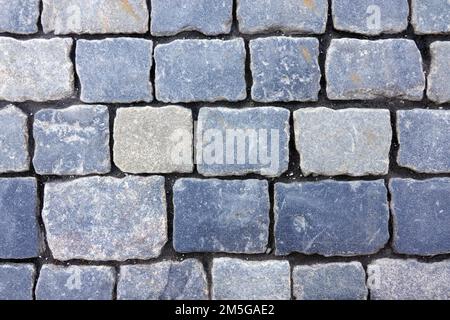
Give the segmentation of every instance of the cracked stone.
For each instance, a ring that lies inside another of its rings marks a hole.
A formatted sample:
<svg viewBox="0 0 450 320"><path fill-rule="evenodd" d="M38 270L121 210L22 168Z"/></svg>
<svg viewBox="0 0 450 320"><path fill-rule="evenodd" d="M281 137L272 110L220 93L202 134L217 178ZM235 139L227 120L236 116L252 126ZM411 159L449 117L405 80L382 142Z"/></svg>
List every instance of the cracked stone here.
<svg viewBox="0 0 450 320"><path fill-rule="evenodd" d="M0 33L28 34L32 34L38 32L39 8L40 0L0 0L0 6L1 10L0 17Z"/></svg>
<svg viewBox="0 0 450 320"><path fill-rule="evenodd" d="M33 290L35 275L35 268L33 264L23 264L10 263L6 264L0 264L0 300L33 300Z"/></svg>
<svg viewBox="0 0 450 320"><path fill-rule="evenodd" d="M411 23L413 26L416 34L450 34L450 2L447 0L412 0L411 5L412 14L411 17Z"/></svg>
<svg viewBox="0 0 450 320"><path fill-rule="evenodd" d="M428 77L427 95L430 100L440 104L450 102L450 76L449 78L450 70L450 41L437 41L430 44L431 62L430 71Z"/></svg>

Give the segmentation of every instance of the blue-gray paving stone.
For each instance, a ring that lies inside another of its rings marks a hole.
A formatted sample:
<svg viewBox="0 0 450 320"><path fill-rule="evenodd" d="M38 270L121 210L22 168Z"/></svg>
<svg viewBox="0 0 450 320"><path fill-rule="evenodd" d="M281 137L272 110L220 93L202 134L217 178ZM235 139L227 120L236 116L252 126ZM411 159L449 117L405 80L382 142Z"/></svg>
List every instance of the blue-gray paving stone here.
<svg viewBox="0 0 450 320"><path fill-rule="evenodd" d="M366 286L366 273L360 262L352 262L350 263L334 263L320 264L308 266L298 266L294 267L292 278L293 278L293 291L294 297L298 300L367 300L368 290Z"/></svg>
<svg viewBox="0 0 450 320"><path fill-rule="evenodd" d="M201 101L212 102L225 100L230 101L237 101L244 100L247 95L246 91L245 68L246 53L243 40L239 38L227 41L217 40L176 40L167 44L158 45L155 49L154 57L156 65L155 78L156 99L165 102L192 102Z"/></svg>
<svg viewBox="0 0 450 320"><path fill-rule="evenodd" d="M208 285L205 271L201 262L195 259L188 259L180 262L172 261L165 261L148 265L131 265L121 266L120 271L117 290L117 298L120 300L208 300Z"/></svg>
<svg viewBox="0 0 450 320"><path fill-rule="evenodd" d="M245 253L249 254L265 252L268 244L269 228L269 205L268 182L260 180L226 180L210 179L206 180L186 178L177 180L173 188L174 218L173 238L175 251L184 253L193 252L212 252Z"/></svg>
<svg viewBox="0 0 450 320"><path fill-rule="evenodd" d="M325 256L345 256L368 255L378 252L387 242L389 238L389 213L387 199L387 191L383 180L342 182L329 180L325 181L285 184L279 183L275 184L275 202L274 206L275 220L275 239L277 255L285 255L295 252L307 254L319 254Z"/></svg>
<svg viewBox="0 0 450 320"><path fill-rule="evenodd" d="M440 104L450 102L450 41L437 41L430 44L431 62L430 71L428 76L427 95L430 100Z"/></svg>
<svg viewBox="0 0 450 320"><path fill-rule="evenodd" d="M39 228L37 218L37 208L38 204L37 193L37 181L33 178L0 178L0 259L23 259L37 257L40 252L40 241Z"/></svg>
<svg viewBox="0 0 450 320"><path fill-rule="evenodd" d="M41 269L36 287L36 300L112 300L115 281L115 271L113 267L103 266L61 266L45 264Z"/></svg>
<svg viewBox="0 0 450 320"><path fill-rule="evenodd" d="M328 16L328 0L306 0L302 1L296 0L237 0L237 17L239 24L239 29L241 33L251 34L278 31L282 31L286 33L313 34L320 34L325 32Z"/></svg>
<svg viewBox="0 0 450 320"><path fill-rule="evenodd" d="M253 101L264 102L272 102L281 101L285 102L294 101L317 101L320 88L321 73L318 61L319 53L319 41L314 38L267 37L269 38L261 38L250 41L251 65L251 70L253 78L253 84L251 92Z"/></svg>
<svg viewBox="0 0 450 320"><path fill-rule="evenodd" d="M192 0L188 1L178 0L151 0L151 33L155 36L170 36L185 31L197 31L207 35L217 35L231 32L231 26L233 18L233 0Z"/></svg>
<svg viewBox="0 0 450 320"><path fill-rule="evenodd" d="M40 10L39 7L40 0L0 0L0 33L7 32L5 33L24 34L32 34L38 32L38 22Z"/></svg>
<svg viewBox="0 0 450 320"><path fill-rule="evenodd" d="M397 111L397 132L399 143L399 149L397 159L399 165L413 170L417 172L428 173L450 173L450 110L435 110L415 109L413 110L407 110Z"/></svg>
<svg viewBox="0 0 450 320"><path fill-rule="evenodd" d="M330 100L369 100L387 98L395 98L407 100L418 101L422 99L425 86L425 76L423 71L421 54L414 40L400 39L374 40L364 40L344 38L342 39L333 39L327 52L325 67L327 86L327 95Z"/></svg>
<svg viewBox="0 0 450 320"><path fill-rule="evenodd" d="M450 2L447 0L412 0L411 5L412 14L411 17L411 24L413 25L415 33L420 34L450 34Z"/></svg>
<svg viewBox="0 0 450 320"><path fill-rule="evenodd" d="M77 105L64 109L44 109L35 114L33 126L33 134L35 142L35 151L33 161L36 172L42 175L86 175L96 173L100 174L109 172L111 167L109 145L109 115L107 106L89 106Z"/></svg>
<svg viewBox="0 0 450 320"><path fill-rule="evenodd" d="M152 85L150 81L150 70L152 66L152 56L153 44L150 40L131 38L110 38L102 40L78 40L76 50L76 67L81 85L81 101L91 103L129 103L142 101L149 102L153 100Z"/></svg>
<svg viewBox="0 0 450 320"><path fill-rule="evenodd" d="M390 204L394 222L393 245L395 252L403 254L427 256L450 253L450 178L436 178L420 181L412 179L404 179L396 178L389 181L389 187L392 199Z"/></svg>
<svg viewBox="0 0 450 320"><path fill-rule="evenodd" d="M289 143L290 137L289 124L290 114L289 110L283 108L267 107L250 108L237 110L229 108L220 108L202 108L199 113L197 125L197 158L197 169L200 174L207 176L243 175L253 173L274 177L280 175L288 169L289 159Z"/></svg>
<svg viewBox="0 0 450 320"><path fill-rule="evenodd" d="M34 265L30 264L17 264L0 264L0 300L33 300L33 290L35 275L35 269Z"/></svg>

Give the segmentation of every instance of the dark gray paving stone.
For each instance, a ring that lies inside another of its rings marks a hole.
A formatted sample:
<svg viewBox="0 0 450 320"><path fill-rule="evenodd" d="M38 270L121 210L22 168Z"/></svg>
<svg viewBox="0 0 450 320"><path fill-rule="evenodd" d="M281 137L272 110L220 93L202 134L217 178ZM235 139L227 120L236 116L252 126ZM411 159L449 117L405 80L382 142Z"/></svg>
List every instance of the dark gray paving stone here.
<svg viewBox="0 0 450 320"><path fill-rule="evenodd" d="M31 34L38 32L39 6L40 0L0 0L0 33Z"/></svg>
<svg viewBox="0 0 450 320"><path fill-rule="evenodd" d="M427 95L430 100L440 104L450 102L450 53L450 41L437 41L430 44L431 62L430 71L428 77ZM450 22L450 15L449 20Z"/></svg>
<svg viewBox="0 0 450 320"><path fill-rule="evenodd" d="M0 264L0 300L33 300L33 288L35 276L35 268L33 264L14 264L9 263L5 264Z"/></svg>
<svg viewBox="0 0 450 320"><path fill-rule="evenodd" d="M447 0L411 0L411 7L412 12L411 19L411 23L414 28L416 34L450 34L450 2Z"/></svg>

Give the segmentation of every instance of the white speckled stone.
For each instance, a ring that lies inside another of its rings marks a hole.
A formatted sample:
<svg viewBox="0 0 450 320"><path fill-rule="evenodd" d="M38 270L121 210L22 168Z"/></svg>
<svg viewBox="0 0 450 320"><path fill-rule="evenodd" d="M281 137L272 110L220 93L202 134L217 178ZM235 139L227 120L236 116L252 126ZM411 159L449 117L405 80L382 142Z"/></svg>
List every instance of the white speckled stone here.
<svg viewBox="0 0 450 320"><path fill-rule="evenodd" d="M450 34L450 2L447 0L411 0L411 7L412 11L411 18L411 24L413 25L415 33L420 34Z"/></svg>
<svg viewBox="0 0 450 320"><path fill-rule="evenodd" d="M11 300L16 301L29 300L33 300L33 289L35 277L35 266L32 264L6 263L8 264L0 264L0 301L5 300Z"/></svg>
<svg viewBox="0 0 450 320"><path fill-rule="evenodd" d="M38 32L39 8L40 0L0 0L0 33L7 32L5 33L24 34L32 34Z"/></svg>
<svg viewBox="0 0 450 320"><path fill-rule="evenodd" d="M427 91L427 96L432 101L440 104L450 102L450 41L437 41L430 44L431 62L430 71L428 76Z"/></svg>

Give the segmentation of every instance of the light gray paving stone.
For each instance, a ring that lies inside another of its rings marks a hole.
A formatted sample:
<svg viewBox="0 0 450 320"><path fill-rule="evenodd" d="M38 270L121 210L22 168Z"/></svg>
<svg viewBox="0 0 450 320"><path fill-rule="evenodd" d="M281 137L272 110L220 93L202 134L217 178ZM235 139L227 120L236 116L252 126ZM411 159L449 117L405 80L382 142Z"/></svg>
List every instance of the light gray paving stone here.
<svg viewBox="0 0 450 320"><path fill-rule="evenodd" d="M38 32L39 6L40 0L0 0L0 33L7 32L5 33L24 34L32 34Z"/></svg>
<svg viewBox="0 0 450 320"><path fill-rule="evenodd" d="M450 2L447 0L411 0L411 7L412 12L411 19L411 23L414 28L416 34L450 34Z"/></svg>
<svg viewBox="0 0 450 320"><path fill-rule="evenodd" d="M428 77L427 95L430 100L440 104L450 102L450 41L437 41L430 44L431 62L430 71ZM450 15L449 20L450 22Z"/></svg>
<svg viewBox="0 0 450 320"><path fill-rule="evenodd" d="M33 264L26 264L9 263L5 264L0 264L0 300L33 300L33 289L35 274L35 268Z"/></svg>

